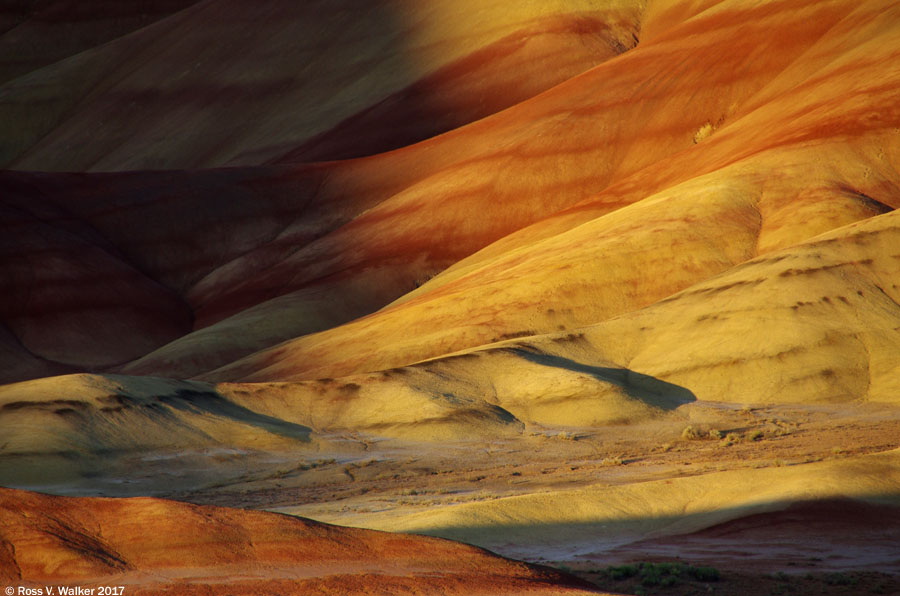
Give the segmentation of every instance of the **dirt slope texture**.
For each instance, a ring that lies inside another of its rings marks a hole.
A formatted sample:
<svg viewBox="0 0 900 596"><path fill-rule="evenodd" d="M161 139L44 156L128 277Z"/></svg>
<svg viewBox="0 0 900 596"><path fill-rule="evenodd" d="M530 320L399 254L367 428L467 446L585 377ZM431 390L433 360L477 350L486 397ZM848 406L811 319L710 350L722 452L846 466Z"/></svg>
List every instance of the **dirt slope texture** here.
<svg viewBox="0 0 900 596"><path fill-rule="evenodd" d="M508 448L513 466L550 437L571 439L571 454L593 441L611 456L613 429L662 429L676 437L694 414L784 407L828 417L833 441L842 421L877 410L888 435L900 401L900 8L895 0L322 0L103 2L15 0L0 9L0 482L83 495L145 489L325 515L322 520L461 539L531 560L600 562L618 547L624 561L630 544L670 553L679 539L709 542L718 523L781 511L790 501L847 499L894 519L900 485L897 444L879 439L847 459L821 455L748 471L737 456L723 456L716 469L689 474L670 464L702 449L687 439L643 476L628 457L593 462L603 474L571 485L509 484L503 494L471 494L481 475L434 495L436 506L395 504L404 476L389 474L356 504L336 501L364 452L380 475L403 450ZM10 582L121 581L147 593L278 592L579 593L566 577L444 541L333 528L304 520L154 500L80 500L3 489L0 493L0 579ZM321 455L322 479L285 488L313 466L311 455ZM554 480L578 469L563 456L545 468ZM673 450L648 432L642 452ZM258 478L235 470L259 461ZM742 450L758 449L749 426ZM810 519L829 515L808 502Z"/></svg>
<svg viewBox="0 0 900 596"><path fill-rule="evenodd" d="M410 590L438 594L526 594L555 595L599 593L578 580L555 571L504 559L481 549L444 540L337 527L277 514L197 506L156 499L101 499L56 497L0 488L0 579L4 584L35 587L57 582L93 587L100 585L123 585L130 594L209 594L211 584L231 594L399 594Z"/></svg>
<svg viewBox="0 0 900 596"><path fill-rule="evenodd" d="M26 169L114 169L174 167L179 171L108 174L0 174L6 218L3 301L5 381L83 370L234 380L306 379L381 370L512 337L579 328L640 308L767 252L893 209L898 204L897 11L891 2L672 2L517 4L516 11L483 2L478 8L390 4L406 28L384 56L416 57L417 69L390 64L391 77L352 56L315 43L284 49L311 17L277 1L254 13L252 33L239 7L222 1L199 3L148 27L3 86L10 167ZM445 98L465 88L486 107L476 114L446 106L437 111L462 115L438 131L409 116L424 102L419 91L391 97L412 84ZM279 87L229 79L248 74L249 49L279 56L266 72L310 64L290 79L303 101ZM357 159L310 164L290 163L358 155L330 148L380 137L375 123L397 131L390 114L417 134L361 151ZM483 49L512 35L520 48L554 40L542 59L523 58L510 67L501 51ZM172 63L199 44L214 55L172 81ZM520 97L492 87L502 71L537 83ZM566 71L570 45L584 48L586 35L604 49ZM348 12L318 25L361 36ZM231 110L266 114L237 119L215 114L220 101ZM225 47L194 38L224 33L237 40ZM197 90L198 79L221 80L216 93ZM214 9L221 16L208 28L192 26ZM298 340L230 366L241 358L293 338ZM121 122L105 127L94 120L121 113ZM227 163L247 167L212 170L186 169ZM165 93L120 89L124 85L169 90ZM60 100L34 101L37 93L60 94ZM181 85L207 99L189 99ZM78 148L56 144L77 137ZM266 102L291 102L289 111ZM373 75L353 78L359 67Z"/></svg>

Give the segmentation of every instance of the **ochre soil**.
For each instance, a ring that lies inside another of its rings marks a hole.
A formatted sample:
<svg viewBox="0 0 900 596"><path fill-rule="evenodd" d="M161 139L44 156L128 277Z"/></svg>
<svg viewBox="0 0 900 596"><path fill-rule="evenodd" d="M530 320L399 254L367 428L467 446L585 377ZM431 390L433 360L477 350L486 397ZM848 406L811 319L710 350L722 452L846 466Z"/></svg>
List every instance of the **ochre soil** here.
<svg viewBox="0 0 900 596"><path fill-rule="evenodd" d="M320 453L308 461L268 470L258 468L242 479L172 496L201 503L282 510L339 523L362 524L370 514L394 513L399 517L448 505L483 502L518 494L550 492L599 484L610 487L732 470L800 466L900 448L900 417L893 407L870 405L735 407L696 403L663 420L584 432L534 427L521 438L490 442L442 444L361 441L363 450L347 458ZM741 517L691 534L648 538L619 546L599 538L595 553L559 557L559 552L531 550L529 560L566 569L610 592L672 595L715 594L739 596L765 594L823 595L900 594L900 508L840 499ZM722 576L717 582L681 581L665 588L641 585L640 579L609 581L597 570L644 561L672 562L717 568ZM682 436L689 425L700 438Z"/></svg>
<svg viewBox="0 0 900 596"><path fill-rule="evenodd" d="M895 408L876 406L747 407L741 408L697 403L664 420L598 429L591 431L532 427L523 437L491 441L427 443L374 442L356 436L362 447L356 454L310 453L306 459L255 465L254 470L234 479L197 490L174 493L168 496L199 503L252 508L302 507L305 515L346 513L389 508L423 508L545 490L568 489L600 483L610 486L709 473L719 471L796 465L890 450L900 447L900 415ZM705 436L688 440L682 435L689 425ZM719 431L724 438L710 438L709 431Z"/></svg>

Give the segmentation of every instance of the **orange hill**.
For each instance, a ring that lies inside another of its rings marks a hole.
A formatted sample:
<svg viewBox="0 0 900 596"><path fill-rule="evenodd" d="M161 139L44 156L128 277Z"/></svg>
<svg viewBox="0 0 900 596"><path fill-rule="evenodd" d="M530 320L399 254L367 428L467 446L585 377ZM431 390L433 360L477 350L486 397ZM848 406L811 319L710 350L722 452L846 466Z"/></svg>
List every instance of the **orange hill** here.
<svg viewBox="0 0 900 596"><path fill-rule="evenodd" d="M0 488L0 580L7 584L35 586L59 582L85 586L124 585L131 594L210 594L211 585L241 595L265 593L292 594L395 594L408 591L448 594L487 594L510 593L555 596L599 593L569 575L501 558L484 550L440 539L337 527L277 514L198 506L150 498L125 499L65 498Z"/></svg>
<svg viewBox="0 0 900 596"><path fill-rule="evenodd" d="M897 206L897 77L893 65L898 29L889 1L864 2L768 2L752 8L740 3L654 3L640 14L631 2L590 22L625 39L640 23L639 45L533 98L446 134L387 153L341 162L197 171L78 175L8 173L0 177L10 209L31 209L49 234L65 236L47 251L34 226L17 222L7 261L55 259L70 279L15 277L4 284L8 380L125 364L121 372L186 377L204 374L280 342L305 336L277 352L211 375L217 379L250 378L245 372L296 352L289 377L260 372L256 379L307 378L389 368L514 336L576 328L645 306L768 250L784 248L831 229L890 210ZM372 139L371 119L388 122L412 108L375 106L375 95L353 96L369 105L350 121L332 122L330 131L294 137L295 159L319 159L313 136L335 148L356 138ZM77 289L92 284L105 295L143 294L146 308L122 318L119 306L76 297L44 300L62 284ZM471 66L485 85L498 79L483 74L474 57L499 32L484 33L484 21L460 19L471 43L458 46L461 73ZM545 23L528 6L502 19L504 31ZM450 78L420 72L411 83L444 94ZM454 40L448 27L428 28L430 12L415 39ZM172 24L198 16L192 8L139 33L157 35ZM117 142L115 154L129 159L141 153ZM341 326L401 298L399 302L365 320ZM142 331L142 338L127 338L120 321ZM48 169L89 166L49 162L33 162ZM43 315L56 308L70 311L64 321ZM511 71L531 78L528 59ZM250 161L277 160L284 147ZM97 321L113 330L104 338L93 330ZM476 85L484 97L507 96ZM72 239L72 226L93 230ZM165 233L144 223L164 220ZM102 133L90 145L105 151ZM180 167L201 163L174 157ZM561 4L552 15L571 14ZM10 88L5 97L27 97ZM539 309L549 296L556 306Z"/></svg>

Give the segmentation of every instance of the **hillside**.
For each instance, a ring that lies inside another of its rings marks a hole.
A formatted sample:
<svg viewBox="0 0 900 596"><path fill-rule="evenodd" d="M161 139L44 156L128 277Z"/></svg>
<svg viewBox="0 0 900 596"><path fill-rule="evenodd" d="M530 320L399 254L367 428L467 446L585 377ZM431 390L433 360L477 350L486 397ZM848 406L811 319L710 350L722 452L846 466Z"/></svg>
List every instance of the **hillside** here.
<svg viewBox="0 0 900 596"><path fill-rule="evenodd" d="M758 563L726 562L741 579L721 589L738 596L777 572L858 573L862 587L894 586L900 571L889 557L870 557L857 533L892 549L871 519L896 514L900 399L900 11L890 0L602 0L305 2L220 0L100 3L18 0L0 12L0 148L0 485L72 496L65 504L99 516L88 497L141 497L293 513L332 523L458 539L527 561L566 565L605 589L603 566L666 556L713 566L720 532L738 532L729 544ZM814 528L826 527L836 503L846 503L848 527L827 527L821 560L847 550L845 564L808 566L798 545L810 538L781 514L793 510ZM782 561L751 530L755 521L786 529ZM836 594L824 575L799 593ZM6 492L8 503L45 499L32 493Z"/></svg>

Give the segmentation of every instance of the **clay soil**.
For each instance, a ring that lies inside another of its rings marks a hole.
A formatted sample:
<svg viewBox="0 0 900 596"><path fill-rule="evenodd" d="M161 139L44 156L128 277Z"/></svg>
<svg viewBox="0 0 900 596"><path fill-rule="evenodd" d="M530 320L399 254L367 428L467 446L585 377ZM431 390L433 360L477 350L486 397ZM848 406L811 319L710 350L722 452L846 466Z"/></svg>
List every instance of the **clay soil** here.
<svg viewBox="0 0 900 596"><path fill-rule="evenodd" d="M363 524L371 514L400 516L454 504L489 501L508 496L598 485L611 487L725 471L800 466L900 448L900 413L895 408L872 405L832 405L785 407L739 407L699 402L683 408L665 419L637 425L615 426L590 432L533 426L520 439L444 444L380 441L354 435L335 437L333 444L347 447L334 452L322 451L303 461L279 461L256 467L253 472L189 492L172 492L169 496L198 503L284 511L336 523ZM556 552L519 545L504 554L568 570L606 590L632 594L819 595L900 593L900 508L840 500L815 506L745 517L691 534L642 539L625 545L598 537L596 552L563 557ZM639 577L612 581L603 569L642 562L672 562L713 567L721 573L718 582L703 582L685 579L668 586L644 585Z"/></svg>

